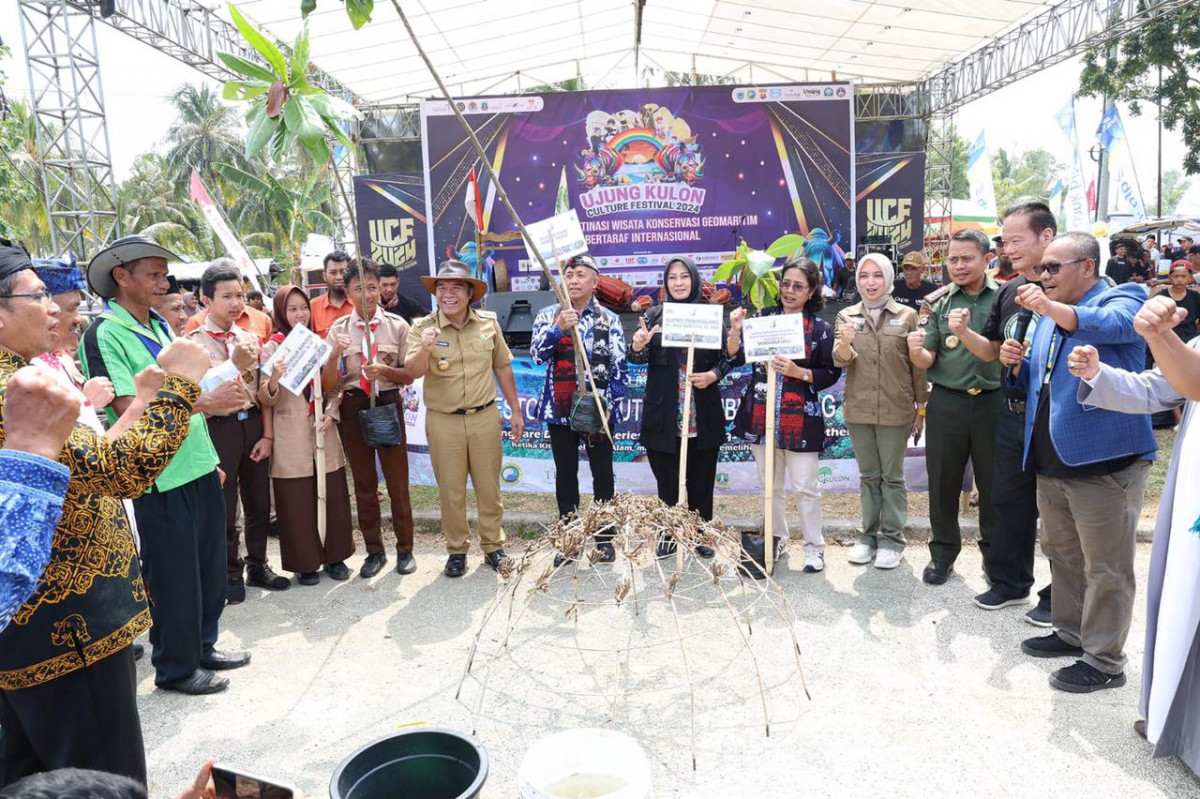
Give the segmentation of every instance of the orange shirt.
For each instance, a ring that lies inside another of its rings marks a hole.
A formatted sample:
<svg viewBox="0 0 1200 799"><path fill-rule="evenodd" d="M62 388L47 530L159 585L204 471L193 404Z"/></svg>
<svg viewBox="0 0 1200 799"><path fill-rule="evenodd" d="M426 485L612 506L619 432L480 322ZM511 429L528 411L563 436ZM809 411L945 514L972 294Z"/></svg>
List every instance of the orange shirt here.
<svg viewBox="0 0 1200 799"><path fill-rule="evenodd" d="M257 337L260 345L264 344L271 338L273 326L270 316L265 313L249 306L244 306L243 314L234 322L236 326L253 334ZM185 334L197 329L209 315L207 309L202 309L185 322Z"/></svg>
<svg viewBox="0 0 1200 799"><path fill-rule="evenodd" d="M348 296L340 306L331 304L328 293L311 300L311 330L321 338L325 338L333 324L342 317L347 316L354 310Z"/></svg>

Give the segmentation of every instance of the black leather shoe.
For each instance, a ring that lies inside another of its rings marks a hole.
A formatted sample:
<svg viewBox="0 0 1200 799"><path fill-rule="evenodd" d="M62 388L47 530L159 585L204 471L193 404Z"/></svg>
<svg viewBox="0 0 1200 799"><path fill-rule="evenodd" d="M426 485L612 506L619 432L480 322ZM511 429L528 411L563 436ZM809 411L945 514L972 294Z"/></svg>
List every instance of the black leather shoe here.
<svg viewBox="0 0 1200 799"><path fill-rule="evenodd" d="M245 601L245 583L241 577L230 577L227 583L227 604L232 605L239 604Z"/></svg>
<svg viewBox="0 0 1200 799"><path fill-rule="evenodd" d="M564 554L560 552L556 552L554 558L553 567L558 568L569 562L573 562L575 558L569 558Z"/></svg>
<svg viewBox="0 0 1200 799"><path fill-rule="evenodd" d="M501 548L485 554L485 562L495 571L499 572L504 562L511 559Z"/></svg>
<svg viewBox="0 0 1200 799"><path fill-rule="evenodd" d="M142 644L135 643L132 645L133 649L133 655L135 662L139 661L143 658L145 650Z"/></svg>
<svg viewBox="0 0 1200 799"><path fill-rule="evenodd" d="M211 671L219 671L237 669L250 663L251 655L247 652L223 652L214 649L210 654L201 660L201 668Z"/></svg>
<svg viewBox="0 0 1200 799"><path fill-rule="evenodd" d="M255 566L247 567L245 584L274 591L286 590L291 587L290 579L276 574L267 564L259 567Z"/></svg>
<svg viewBox="0 0 1200 799"><path fill-rule="evenodd" d="M399 553L395 571L402 575L410 574L415 572L417 567L415 559L411 553Z"/></svg>
<svg viewBox="0 0 1200 799"><path fill-rule="evenodd" d="M709 559L714 557L715 551L707 545L700 544L695 546L695 551L698 556L702 558Z"/></svg>
<svg viewBox="0 0 1200 799"><path fill-rule="evenodd" d="M159 689L191 695L201 695L217 693L225 690L228 686L228 680L202 668L198 668L188 677L157 685Z"/></svg>
<svg viewBox="0 0 1200 799"><path fill-rule="evenodd" d="M461 577L465 574L466 568L466 554L451 554L448 558L444 570L446 577L456 578Z"/></svg>
<svg viewBox="0 0 1200 799"><path fill-rule="evenodd" d="M656 556L659 558L666 558L675 554L676 550L676 543L672 536L664 536L659 541L656 548Z"/></svg>
<svg viewBox="0 0 1200 799"><path fill-rule="evenodd" d="M300 585L311 586L319 584L320 580L320 573L317 571L308 572L300 573L297 579Z"/></svg>
<svg viewBox="0 0 1200 799"><path fill-rule="evenodd" d="M326 565L322 568L328 576L337 581L345 581L351 577L351 572L344 562L338 562Z"/></svg>
<svg viewBox="0 0 1200 799"><path fill-rule="evenodd" d="M950 573L953 569L953 564L931 561L924 570L922 579L926 584L935 585L940 585L946 583Z"/></svg>
<svg viewBox="0 0 1200 799"><path fill-rule="evenodd" d="M360 577L365 578L371 578L378 574L387 562L387 557L385 552L381 551L380 552L368 554L360 569Z"/></svg>
<svg viewBox="0 0 1200 799"><path fill-rule="evenodd" d="M616 557L615 548L613 544L608 542L601 542L595 546L600 555L597 562L604 563L610 563L614 562Z"/></svg>

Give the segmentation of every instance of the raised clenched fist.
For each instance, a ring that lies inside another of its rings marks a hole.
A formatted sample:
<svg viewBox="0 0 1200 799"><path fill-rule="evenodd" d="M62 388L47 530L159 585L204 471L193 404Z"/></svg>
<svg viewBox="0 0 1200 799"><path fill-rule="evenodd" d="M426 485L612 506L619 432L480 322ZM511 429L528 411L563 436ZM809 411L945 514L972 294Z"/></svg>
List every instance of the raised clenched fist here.
<svg viewBox="0 0 1200 799"><path fill-rule="evenodd" d="M210 357L206 349L198 343L189 339L176 338L159 353L157 360L160 366L169 374L175 374L197 383L204 377L211 364Z"/></svg>
<svg viewBox="0 0 1200 799"><path fill-rule="evenodd" d="M57 461L64 445L78 419L81 402L77 393L58 383L54 376L34 367L24 367L16 372L9 381L3 407L4 425L6 436L5 448L26 452Z"/></svg>

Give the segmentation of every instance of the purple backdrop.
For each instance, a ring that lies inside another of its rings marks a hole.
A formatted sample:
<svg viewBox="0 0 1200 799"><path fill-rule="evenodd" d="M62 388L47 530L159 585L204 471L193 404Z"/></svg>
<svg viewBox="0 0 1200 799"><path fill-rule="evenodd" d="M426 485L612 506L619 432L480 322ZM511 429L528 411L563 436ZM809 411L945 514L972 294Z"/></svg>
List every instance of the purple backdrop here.
<svg viewBox="0 0 1200 799"><path fill-rule="evenodd" d="M846 248L854 240L853 111L851 86L837 83L755 87L718 86L561 93L456 100L487 152L515 208L526 223L551 217L564 168L571 205L579 214L591 251L606 273L622 276L636 286L655 285L668 255L691 254L706 272L730 256L738 237L759 248L785 233L823 228ZM464 201L469 170L483 171L447 103L429 100L421 105L432 262L474 239L474 226L466 217ZM519 242L510 249L497 249L492 256L506 262L515 289L530 288L536 277ZM500 234L515 227L486 176L480 176L487 231Z"/></svg>
<svg viewBox="0 0 1200 799"><path fill-rule="evenodd" d="M897 247L900 254L924 248L924 199L925 153L905 153L891 155L859 156L856 164L857 186L857 230L859 236L888 236Z"/></svg>
<svg viewBox="0 0 1200 799"><path fill-rule="evenodd" d="M359 245L365 256L374 262L392 264L399 272L399 293L417 301L427 309L431 307L431 296L420 283L420 275L430 274L429 268L423 175L419 173L380 173L354 177L354 184L357 231Z"/></svg>

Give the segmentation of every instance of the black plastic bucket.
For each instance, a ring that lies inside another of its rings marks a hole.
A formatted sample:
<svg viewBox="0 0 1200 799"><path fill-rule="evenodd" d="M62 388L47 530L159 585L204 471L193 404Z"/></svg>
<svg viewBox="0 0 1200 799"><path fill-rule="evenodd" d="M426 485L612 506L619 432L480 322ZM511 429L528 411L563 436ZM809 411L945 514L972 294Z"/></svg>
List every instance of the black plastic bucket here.
<svg viewBox="0 0 1200 799"><path fill-rule="evenodd" d="M372 742L347 757L334 772L330 785L330 799L470 799L480 794L488 773L488 758L482 746L471 737L448 729L425 728L400 732Z"/></svg>

